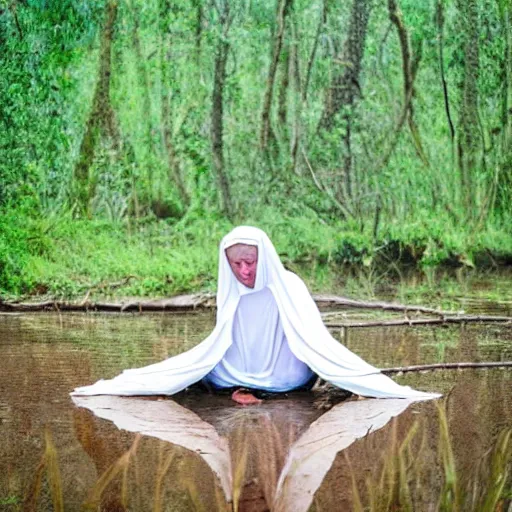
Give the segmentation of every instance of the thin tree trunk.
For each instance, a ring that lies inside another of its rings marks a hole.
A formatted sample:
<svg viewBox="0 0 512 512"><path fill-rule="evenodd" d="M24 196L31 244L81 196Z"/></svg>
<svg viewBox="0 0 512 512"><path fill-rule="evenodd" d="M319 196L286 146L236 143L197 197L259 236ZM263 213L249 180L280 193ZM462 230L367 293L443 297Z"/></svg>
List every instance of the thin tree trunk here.
<svg viewBox="0 0 512 512"><path fill-rule="evenodd" d="M476 0L458 0L460 24L465 35L464 48L464 76L460 109L459 125L460 125L457 149L461 184L461 192L466 213L468 217L473 217L475 213L474 184L474 175L476 164L477 151L481 140L479 127L478 108L479 45L479 30L478 5Z"/></svg>
<svg viewBox="0 0 512 512"><path fill-rule="evenodd" d="M359 79L364 51L370 11L369 0L354 0L352 5L347 37L341 53L336 60L343 63L344 67L342 72L335 75L326 97L324 109L319 126L320 130L330 131L336 126L340 127L342 131L341 139L343 150L343 178L337 194L340 201L345 201L353 196L352 185L352 152L351 143L352 121L356 98L361 95L361 89L359 83ZM336 122L339 115L341 123Z"/></svg>
<svg viewBox="0 0 512 512"><path fill-rule="evenodd" d="M219 38L215 52L214 83L212 98L211 127L211 139L213 166L216 174L221 200L221 209L228 218L233 218L233 210L229 183L224 164L223 133L223 111L224 89L226 77L226 67L229 49L228 34L230 22L229 5L228 0L225 0L223 6L219 11L219 16L222 29L222 36Z"/></svg>
<svg viewBox="0 0 512 512"><path fill-rule="evenodd" d="M315 59L321 33L326 21L326 0L324 0L322 7L322 11L317 28L314 41L308 61L306 69L306 73L304 83L302 89L302 99L305 103L307 97L312 70Z"/></svg>
<svg viewBox="0 0 512 512"><path fill-rule="evenodd" d="M439 64L440 76L443 89L443 95L446 115L451 137L452 151L453 151L455 135L455 128L452 120L447 83L445 78L443 50L444 46L444 17L443 0L438 0L436 11L436 18L438 29L439 57Z"/></svg>
<svg viewBox="0 0 512 512"><path fill-rule="evenodd" d="M146 143L149 158L147 158L147 168L148 188L151 195L153 187L153 159L156 153L153 134L152 119L152 105L150 91L150 86L145 56L142 47L139 34L139 17L130 0L128 4L132 17L132 40L137 62L138 81L142 92L142 104L143 118L140 122L145 123L145 145Z"/></svg>
<svg viewBox="0 0 512 512"><path fill-rule="evenodd" d="M19 38L21 40L23 40L23 33L19 20L17 13L17 6L16 1L12 1L10 5L9 4L9 8L14 19Z"/></svg>
<svg viewBox="0 0 512 512"><path fill-rule="evenodd" d="M118 5L116 0L108 0L105 9L105 19L101 37L99 66L92 106L86 125L86 129L81 143L78 160L74 170L74 197L81 211L90 216L90 202L95 192L95 180L89 178L89 170L93 162L98 141L101 136L109 138L114 150L118 151L120 147L120 138L115 115L110 98L110 85L113 35L118 11Z"/></svg>
<svg viewBox="0 0 512 512"><path fill-rule="evenodd" d="M170 2L167 0L163 3L165 7L161 13L162 18L161 25L163 32L162 36L161 55L161 66L162 82L161 103L162 133L168 170L169 180L174 183L177 188L182 203L185 208L190 205L190 198L183 179L180 162L176 152L173 138L173 116L171 110L170 84L171 80L170 73L170 68L172 65L172 43L171 36L167 21L167 14L170 9Z"/></svg>
<svg viewBox="0 0 512 512"><path fill-rule="evenodd" d="M512 317L507 317L480 315L459 315L455 316L444 316L440 318L409 318L360 322L326 323L326 327L333 329L336 328L342 329L349 328L365 328L407 326L432 325L455 324L478 323L501 323L512 324Z"/></svg>
<svg viewBox="0 0 512 512"><path fill-rule="evenodd" d="M499 361L497 362L470 362L448 363L443 363L419 365L400 367L387 368L381 369L382 374L403 373L418 372L438 370L448 370L454 369L458 370L465 369L501 368L512 367L512 361Z"/></svg>
<svg viewBox="0 0 512 512"><path fill-rule="evenodd" d="M272 56L268 74L264 96L261 118L260 145L261 149L265 150L268 145L269 139L271 135L271 124L270 117L275 77L283 43L286 21L286 17L290 9L293 0L279 0L277 12L277 28L273 43Z"/></svg>
<svg viewBox="0 0 512 512"><path fill-rule="evenodd" d="M412 99L414 96L414 81L419 63L419 55L413 60L411 47L408 33L403 21L402 13L398 5L398 0L388 0L388 8L390 20L395 26L398 33L402 57L404 98L412 97L409 102L407 119L416 151L418 155L425 165L430 166L424 150L419 131L414 119L414 111Z"/></svg>
<svg viewBox="0 0 512 512"><path fill-rule="evenodd" d="M203 9L202 0L193 0L193 5L196 10L195 27L195 51L196 63L199 69L201 64L202 38L202 29L204 14Z"/></svg>
<svg viewBox="0 0 512 512"><path fill-rule="evenodd" d="M294 100L294 111L293 115L294 119L293 126L293 131L290 149L292 161L292 168L293 172L297 172L297 167L302 128L301 117L303 98L299 63L297 30L294 22L292 28L293 42L291 46L291 74L293 78Z"/></svg>
<svg viewBox="0 0 512 512"><path fill-rule="evenodd" d="M286 128L288 113L288 92L290 80L290 74L291 62L290 55L291 49L289 46L284 52L284 58L282 64L282 73L278 99L278 118L281 128Z"/></svg>

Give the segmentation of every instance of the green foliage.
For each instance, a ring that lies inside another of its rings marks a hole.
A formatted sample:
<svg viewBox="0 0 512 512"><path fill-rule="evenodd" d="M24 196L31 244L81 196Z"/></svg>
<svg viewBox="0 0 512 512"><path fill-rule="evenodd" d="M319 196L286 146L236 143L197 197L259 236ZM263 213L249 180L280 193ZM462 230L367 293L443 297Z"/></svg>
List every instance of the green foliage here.
<svg viewBox="0 0 512 512"><path fill-rule="evenodd" d="M43 224L40 219L28 215L27 209L19 208L15 210L0 209L0 293L7 292L19 294L32 290L34 284L27 273L30 259L44 254L50 245L49 241L43 228Z"/></svg>
<svg viewBox="0 0 512 512"><path fill-rule="evenodd" d="M331 285L337 272L356 267L374 276L376 271L394 263L421 267L508 264L512 260L510 155L512 128L508 112L512 104L509 3L477 0L480 29L478 86L481 145L476 151L471 193L474 211L467 211L455 151L464 79L464 22L458 2L443 2L443 49L438 46L440 29L434 3L399 2L417 70L413 101L416 135L406 122L392 144L403 103L402 52L385 2L372 7L353 111L347 105L335 119L332 130L319 133L318 126L334 77L344 70L343 52L352 3L329 4L296 0L287 20L274 88L269 148L263 152L259 143L261 112L276 29L275 3L264 0L246 5L229 1L231 18L226 35L214 4L185 0L175 3L130 1L118 3L118 17L113 31L109 98L119 132L121 159L108 141L99 140L86 180L92 198L86 212L92 222L70 221L84 213L73 205L74 173L97 82L101 35L108 1L64 2L16 2L2 8L0 28L0 205L6 212L1 220L0 287L12 293L43 291L75 294L99 283L137 275L124 290L138 294L160 294L214 286L216 243L234 223L258 224L269 233L288 267L305 275L314 287ZM230 183L235 216L229 221L220 217L218 182L212 167L211 123L215 49L220 36L230 44L224 88L224 169ZM351 191L344 190L344 143L347 112L351 118ZM441 49L450 110L455 129L456 141L451 140L439 69ZM187 209L175 183L175 171L180 172L191 201ZM162 135L168 129L172 148L167 147ZM193 248L207 240L207 252ZM319 28L314 60L309 62ZM309 71L309 90L302 91ZM389 161L381 160L391 147ZM419 156L418 139L425 155Z"/></svg>

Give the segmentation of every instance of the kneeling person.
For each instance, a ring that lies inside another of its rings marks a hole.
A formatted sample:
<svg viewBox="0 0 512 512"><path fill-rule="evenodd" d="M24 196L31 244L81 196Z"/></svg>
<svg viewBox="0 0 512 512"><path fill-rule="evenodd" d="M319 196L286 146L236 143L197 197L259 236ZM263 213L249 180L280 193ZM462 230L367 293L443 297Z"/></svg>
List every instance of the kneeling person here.
<svg viewBox="0 0 512 512"><path fill-rule="evenodd" d="M158 394L171 395L202 379L218 388L245 387L270 391L287 391L301 386L308 382L315 374L341 388L363 396L382 398L395 398L430 399L440 395L418 391L406 386L401 386L353 353L332 337L323 323L320 313L302 280L298 276L284 268L272 243L264 232L254 227L239 226L224 237L219 248L219 270L217 296L217 316L215 328L207 338L190 350L156 364L141 368L128 370L111 380L100 380L96 384L75 389L74 395L149 395Z"/></svg>

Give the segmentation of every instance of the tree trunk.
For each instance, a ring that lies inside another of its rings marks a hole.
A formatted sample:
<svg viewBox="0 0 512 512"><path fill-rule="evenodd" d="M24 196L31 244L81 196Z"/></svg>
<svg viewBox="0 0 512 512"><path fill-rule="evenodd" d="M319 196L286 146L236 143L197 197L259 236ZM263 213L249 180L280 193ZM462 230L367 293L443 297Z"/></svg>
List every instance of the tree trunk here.
<svg viewBox="0 0 512 512"><path fill-rule="evenodd" d="M168 13L171 8L169 0L165 0L161 12L162 43L161 48L161 74L162 78L161 93L161 103L162 133L168 170L169 181L175 184L182 204L186 209L190 204L190 198L183 179L180 162L175 149L173 133L173 118L171 110L170 85L171 79L169 70L172 65L172 43L170 31L168 25Z"/></svg>
<svg viewBox="0 0 512 512"><path fill-rule="evenodd" d="M139 19L138 14L133 7L132 3L128 1L128 6L130 10L132 18L132 40L137 62L138 81L142 92L142 102L143 118L140 122L145 123L144 132L145 143L147 152L147 157L146 161L147 169L148 188L151 196L153 185L153 178L155 149L154 136L152 122L152 104L151 100L149 79L146 64L146 60L140 39L139 32Z"/></svg>
<svg viewBox="0 0 512 512"><path fill-rule="evenodd" d="M290 73L293 78L294 100L294 108L293 117L294 117L292 138L290 146L293 172L297 172L297 165L302 132L302 124L301 120L302 104L305 100L303 94L299 60L298 43L298 38L296 24L292 24L293 36L293 43L291 46L291 51L290 60L291 68Z"/></svg>
<svg viewBox="0 0 512 512"><path fill-rule="evenodd" d="M390 20L395 26L398 33L402 57L403 82L404 92L404 100L410 97L407 120L417 154L427 167L429 163L424 151L419 131L414 119L414 111L412 99L414 96L414 83L415 77L419 63L420 52L413 58L409 36L403 21L402 13L398 5L398 0L388 0L388 8Z"/></svg>
<svg viewBox="0 0 512 512"><path fill-rule="evenodd" d="M74 170L74 198L81 212L90 216L90 202L95 192L95 180L90 178L89 171L94 159L97 144L100 137L108 138L114 150L118 151L121 145L117 122L110 98L110 85L113 35L118 11L118 5L116 0L108 0L105 9L105 19L101 37L99 66L92 106L86 125L86 129L81 143L78 161Z"/></svg>
<svg viewBox="0 0 512 512"><path fill-rule="evenodd" d="M288 47L284 52L284 57L282 63L282 73L280 86L278 100L278 119L282 129L286 127L288 114L287 109L289 84L290 70L291 65L290 54L291 49Z"/></svg>
<svg viewBox="0 0 512 512"><path fill-rule="evenodd" d="M203 12L202 0L193 0L193 5L196 10L195 27L195 50L196 64L200 70L200 65L202 42L202 29L204 13Z"/></svg>
<svg viewBox="0 0 512 512"><path fill-rule="evenodd" d="M452 147L454 146L455 130L454 125L452 120L447 83L445 78L444 65L444 13L443 2L442 0L438 0L436 8L436 21L438 29L439 53L439 64L440 76L443 89L443 95L445 107L445 111L450 132Z"/></svg>
<svg viewBox="0 0 512 512"><path fill-rule="evenodd" d="M327 0L324 0L322 6L322 11L320 17L315 35L315 37L311 51L306 68L306 72L304 82L302 89L302 100L306 102L312 70L316 55L321 34L324 26L326 22L326 17L327 11L326 4Z"/></svg>
<svg viewBox="0 0 512 512"><path fill-rule="evenodd" d="M343 152L343 170L342 189L337 192L338 197L341 201L352 197L352 157L351 140L352 120L356 98L360 95L359 78L365 45L366 35L370 12L369 0L354 0L352 5L347 38L340 53L335 60L344 64L343 70L335 74L331 85L326 95L324 109L319 126L320 130L330 131L336 126L341 128L342 133L341 137Z"/></svg>
<svg viewBox="0 0 512 512"><path fill-rule="evenodd" d="M479 64L479 30L478 7L476 0L458 0L459 16L465 37L464 44L464 75L459 120L459 134L457 146L461 185L461 194L465 210L468 217L472 217L475 213L474 180L474 174L476 165L477 151L481 141L478 114L478 86Z"/></svg>
<svg viewBox="0 0 512 512"><path fill-rule="evenodd" d="M261 149L265 150L268 144L271 132L271 124L270 117L273 93L274 86L277 67L283 43L286 20L286 17L291 7L293 0L279 0L277 12L277 28L273 43L272 56L267 79L261 118L260 145Z"/></svg>
<svg viewBox="0 0 512 512"><path fill-rule="evenodd" d="M496 198L493 207L503 216L512 212L512 205L510 199L512 188L512 32L512 8L509 3L504 3L501 15L502 19L503 27L502 31L505 44L504 55L504 60L503 81L502 88L501 139L500 143L501 161L496 179Z"/></svg>
<svg viewBox="0 0 512 512"><path fill-rule="evenodd" d="M224 164L223 133L223 104L224 88L226 77L226 66L229 49L228 34L230 22L229 7L228 0L224 0L223 8L219 13L220 21L222 28L222 34L218 40L215 52L214 85L213 85L211 123L211 139L213 166L216 174L221 200L221 210L230 220L233 216L233 210L229 183Z"/></svg>

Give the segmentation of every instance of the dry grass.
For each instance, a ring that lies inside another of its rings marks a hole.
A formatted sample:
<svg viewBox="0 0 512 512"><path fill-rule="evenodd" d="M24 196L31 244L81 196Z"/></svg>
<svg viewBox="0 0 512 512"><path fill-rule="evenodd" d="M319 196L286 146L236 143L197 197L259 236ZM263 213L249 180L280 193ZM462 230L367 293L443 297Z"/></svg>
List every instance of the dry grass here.
<svg viewBox="0 0 512 512"><path fill-rule="evenodd" d="M291 444L296 440L297 433L291 425L288 432L279 431L271 421L260 421L255 429L249 417L233 431L231 446L233 466L233 503L227 503L218 483L214 480L213 503L206 504L203 494L204 486L193 463L191 471L182 471L183 462L173 446L161 442L154 476L148 478L154 485L152 492L152 511L159 512L184 509L205 512L243 511L243 490L256 473L266 502L273 503L278 477ZM439 404L437 413L439 429L437 451L440 473L434 475L440 483L437 502L430 505L437 511L489 512L506 510L510 503L509 491L506 487L510 482L512 459L512 429L501 431L493 447L482 459L479 467L470 478L461 478L454 455L445 406ZM418 498L424 485L425 459L422 455L427 448L425 427L417 421L400 440L396 420L391 427L390 439L381 458L381 468L360 482L347 454L343 454L352 482L352 511L357 512L369 511L374 512L418 511ZM131 502L141 481L136 462L136 454L142 438L138 434L129 449L104 471L88 492L87 498L82 505L82 510L100 510L107 490L117 492L116 501L127 510L137 506ZM23 504L23 510L29 512L41 510L43 500L47 504L51 497L52 511L63 512L65 499L57 452L50 431L45 432L45 447ZM179 503L171 501L177 496L175 489L177 483L181 490ZM323 503L315 498L313 508L318 511ZM174 493L169 494L171 486Z"/></svg>

